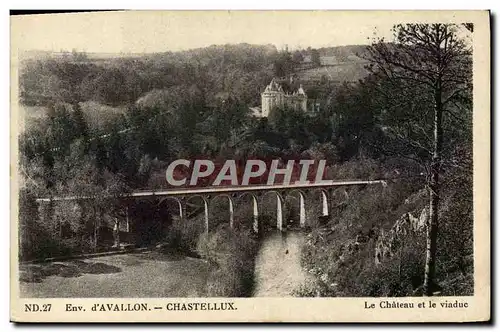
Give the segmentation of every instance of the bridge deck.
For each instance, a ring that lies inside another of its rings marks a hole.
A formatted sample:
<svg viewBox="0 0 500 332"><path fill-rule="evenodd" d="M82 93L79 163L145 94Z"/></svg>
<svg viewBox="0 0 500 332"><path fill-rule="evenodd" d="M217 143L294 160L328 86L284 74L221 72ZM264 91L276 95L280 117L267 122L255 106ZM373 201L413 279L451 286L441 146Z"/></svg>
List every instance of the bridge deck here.
<svg viewBox="0 0 500 332"><path fill-rule="evenodd" d="M317 183L299 183L284 185L252 185L246 186L214 187L205 187L170 189L154 191L137 191L122 195L123 198L132 197L145 197L168 196L175 196L203 194L231 193L236 192L267 191L287 189L325 188L339 186L367 185L378 184L386 185L387 181L385 180L362 180L340 181L333 181L324 180L323 182ZM91 196L63 196L59 197L39 198L35 201L42 202L70 200L93 199L98 198Z"/></svg>

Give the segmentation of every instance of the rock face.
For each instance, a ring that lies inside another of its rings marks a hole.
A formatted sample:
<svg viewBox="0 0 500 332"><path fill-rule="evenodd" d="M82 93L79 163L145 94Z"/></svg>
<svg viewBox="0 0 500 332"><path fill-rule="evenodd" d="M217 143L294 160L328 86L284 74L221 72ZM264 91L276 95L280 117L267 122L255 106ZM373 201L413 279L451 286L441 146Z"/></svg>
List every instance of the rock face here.
<svg viewBox="0 0 500 332"><path fill-rule="evenodd" d="M425 207L420 213L415 215L411 212L406 213L400 218L396 222L393 226L387 233L381 230L376 243L375 252L375 262L377 265L382 263L385 258L393 256L394 252L397 248L402 238L410 234L422 235L424 231L429 218L428 207Z"/></svg>

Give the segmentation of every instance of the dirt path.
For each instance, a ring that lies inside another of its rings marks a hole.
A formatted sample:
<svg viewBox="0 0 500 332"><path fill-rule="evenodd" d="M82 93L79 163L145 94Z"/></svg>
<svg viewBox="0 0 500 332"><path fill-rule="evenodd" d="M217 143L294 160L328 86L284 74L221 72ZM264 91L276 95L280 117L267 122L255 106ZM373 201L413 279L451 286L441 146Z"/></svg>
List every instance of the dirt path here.
<svg viewBox="0 0 500 332"><path fill-rule="evenodd" d="M303 234L296 232L289 232L283 235L278 234L274 234L264 239L256 261L254 297L283 297L292 296L293 291L306 281L307 277L306 273L302 269L300 263L300 249L304 240Z"/></svg>

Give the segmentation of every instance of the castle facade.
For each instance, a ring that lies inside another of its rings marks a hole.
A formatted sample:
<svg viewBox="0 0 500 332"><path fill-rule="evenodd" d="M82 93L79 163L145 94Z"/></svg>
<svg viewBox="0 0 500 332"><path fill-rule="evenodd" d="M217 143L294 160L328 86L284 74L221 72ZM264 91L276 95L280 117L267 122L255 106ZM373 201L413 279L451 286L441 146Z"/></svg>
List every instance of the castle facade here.
<svg viewBox="0 0 500 332"><path fill-rule="evenodd" d="M273 108L283 108L285 107L306 112L307 110L307 96L301 84L297 90L291 93L285 92L282 86L274 79L273 79L261 95L261 117L267 117Z"/></svg>

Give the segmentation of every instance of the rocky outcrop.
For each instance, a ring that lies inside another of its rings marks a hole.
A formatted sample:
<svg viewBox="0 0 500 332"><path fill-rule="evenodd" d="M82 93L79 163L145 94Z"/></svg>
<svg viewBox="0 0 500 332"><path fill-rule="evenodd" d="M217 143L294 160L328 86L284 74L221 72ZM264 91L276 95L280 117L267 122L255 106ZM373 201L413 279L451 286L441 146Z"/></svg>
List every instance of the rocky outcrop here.
<svg viewBox="0 0 500 332"><path fill-rule="evenodd" d="M407 198L406 198L404 202L406 205L411 204L418 204L428 200L428 189L426 188L422 188L424 189L421 189L417 192L411 195Z"/></svg>
<svg viewBox="0 0 500 332"><path fill-rule="evenodd" d="M382 263L385 258L392 257L394 253L398 248L403 238L411 234L419 235L423 235L429 216L428 206L420 211L420 213L410 212L406 213L400 218L396 222L390 230L386 232L382 229L377 240L375 250L375 262L377 265Z"/></svg>
<svg viewBox="0 0 500 332"><path fill-rule="evenodd" d="M386 259L395 255L400 248L402 243L408 239L408 236L424 237L429 215L428 207L422 208L417 208L410 212L404 213L387 232L377 227L373 227L367 232L359 231L356 236L342 241L342 243L331 247L336 253L330 257L328 270L315 266L310 266L307 270L310 274L316 276L317 280L325 289L327 294L338 292L336 280L336 275L341 267L345 266L350 263L351 258L364 250L368 246L375 244L375 264L379 265ZM338 225L327 227L322 227L307 235L305 245L311 248L321 248L324 244L333 241L330 237L338 231ZM422 191L423 194L417 194L411 197L411 201L405 202L407 204L412 204L408 208L418 205L422 206L420 200L425 192ZM317 249L311 249L311 254L314 255Z"/></svg>

